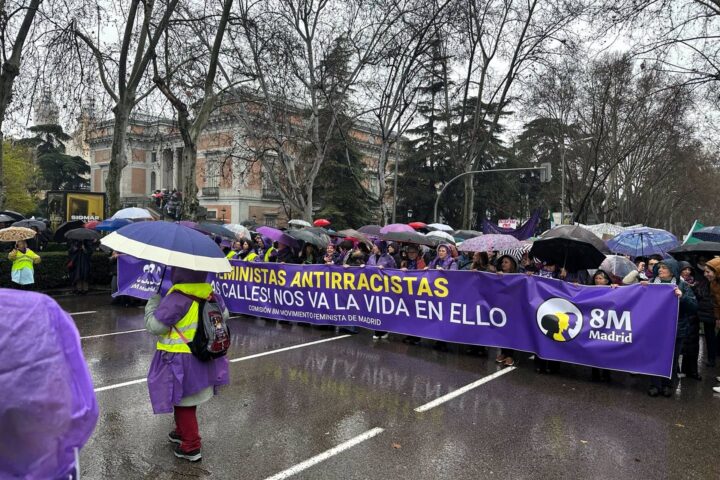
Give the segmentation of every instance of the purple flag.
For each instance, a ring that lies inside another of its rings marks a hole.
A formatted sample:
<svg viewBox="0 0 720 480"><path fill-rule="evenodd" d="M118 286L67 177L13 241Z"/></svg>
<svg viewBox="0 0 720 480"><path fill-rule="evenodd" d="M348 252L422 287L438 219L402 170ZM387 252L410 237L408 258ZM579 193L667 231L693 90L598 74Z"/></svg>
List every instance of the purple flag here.
<svg viewBox="0 0 720 480"><path fill-rule="evenodd" d="M170 276L171 268L157 263L139 259L128 255L120 255L118 258L118 291L112 296L129 296L147 300L157 292L162 278L162 291L159 293L166 293L171 287Z"/></svg>
<svg viewBox="0 0 720 480"><path fill-rule="evenodd" d="M522 225L515 229L503 228L495 225L487 219L483 218L481 227L484 234L505 234L513 236L519 240L524 240L533 236L539 223L540 217L540 210L538 209L533 212L530 218Z"/></svg>

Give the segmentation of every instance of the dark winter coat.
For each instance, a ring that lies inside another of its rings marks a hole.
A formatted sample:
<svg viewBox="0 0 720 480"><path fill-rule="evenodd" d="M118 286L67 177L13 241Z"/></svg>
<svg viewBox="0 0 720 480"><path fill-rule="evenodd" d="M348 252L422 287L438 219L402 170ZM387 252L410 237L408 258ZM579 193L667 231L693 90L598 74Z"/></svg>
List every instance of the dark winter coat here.
<svg viewBox="0 0 720 480"><path fill-rule="evenodd" d="M654 277L652 283L675 283L677 287L682 293L680 300L677 329L677 338L685 338L689 334L691 318L697 313L698 303L692 289L680 276L680 272L678 262L673 259L666 259L656 265L653 274ZM661 281L658 275L658 270L659 266L664 264L669 268L673 275L673 279L668 282Z"/></svg>

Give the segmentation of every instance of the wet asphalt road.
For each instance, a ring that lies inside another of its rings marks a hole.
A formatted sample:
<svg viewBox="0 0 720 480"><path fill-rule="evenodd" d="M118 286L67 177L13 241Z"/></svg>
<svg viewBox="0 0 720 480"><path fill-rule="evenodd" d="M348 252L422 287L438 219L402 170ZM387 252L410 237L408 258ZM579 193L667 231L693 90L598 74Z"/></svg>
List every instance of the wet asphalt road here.
<svg viewBox="0 0 720 480"><path fill-rule="evenodd" d="M526 355L520 355L519 367L426 412L418 413L413 409L498 371L492 349L489 358L438 352L428 346L405 346L397 335L389 341L373 342L368 331L359 334L230 363L231 384L197 411L203 443L203 461L194 465L174 457L166 435L173 428L172 416L152 414L145 383L137 383L97 392L101 415L94 434L81 454L82 479L185 479L189 478L266 479L378 427L384 431L288 478L299 479L417 479L660 478L705 479L720 478L720 398L710 390L719 371L702 370L703 380L683 379L673 399L647 397L647 379L615 373L611 385L589 382L590 369L565 365L557 375L537 375ZM143 328L143 309L110 306L106 295L56 299L70 313L97 311L73 316L83 339L82 345L97 389L144 378L154 351L154 338L145 331L105 335ZM230 320L234 336L231 360L339 336L332 331L243 317Z"/></svg>

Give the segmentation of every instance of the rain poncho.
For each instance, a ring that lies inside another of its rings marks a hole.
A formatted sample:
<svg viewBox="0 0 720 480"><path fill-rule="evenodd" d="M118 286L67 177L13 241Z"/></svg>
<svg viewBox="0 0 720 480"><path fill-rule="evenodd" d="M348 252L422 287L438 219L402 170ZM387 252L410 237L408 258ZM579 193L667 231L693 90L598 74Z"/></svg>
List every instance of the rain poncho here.
<svg viewBox="0 0 720 480"><path fill-rule="evenodd" d="M34 292L0 289L0 304L7 320L0 332L0 384L2 388L0 395L0 478L47 479L67 478L68 473L74 469L75 449L83 446L94 430L98 417L98 408L90 375L82 353L78 332L71 318L51 298Z"/></svg>

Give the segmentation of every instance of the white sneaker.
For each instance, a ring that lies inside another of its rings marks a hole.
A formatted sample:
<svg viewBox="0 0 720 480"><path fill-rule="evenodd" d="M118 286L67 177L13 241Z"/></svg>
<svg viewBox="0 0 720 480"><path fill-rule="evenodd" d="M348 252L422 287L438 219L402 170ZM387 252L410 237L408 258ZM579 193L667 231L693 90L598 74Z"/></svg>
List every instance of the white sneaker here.
<svg viewBox="0 0 720 480"><path fill-rule="evenodd" d="M684 373L678 373L677 376L679 378L685 378L686 376L686 374Z"/></svg>
<svg viewBox="0 0 720 480"><path fill-rule="evenodd" d="M713 387L713 391L717 393L720 393L720 387Z"/></svg>
<svg viewBox="0 0 720 480"><path fill-rule="evenodd" d="M719 382L720 382L720 376L718 376L717 378L716 376L716 381Z"/></svg>
<svg viewBox="0 0 720 480"><path fill-rule="evenodd" d="M386 333L378 338L383 339L387 339L389 338L389 334L387 333Z"/></svg>

